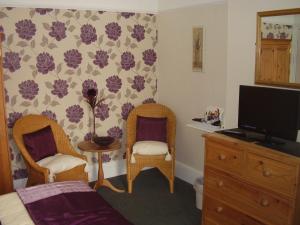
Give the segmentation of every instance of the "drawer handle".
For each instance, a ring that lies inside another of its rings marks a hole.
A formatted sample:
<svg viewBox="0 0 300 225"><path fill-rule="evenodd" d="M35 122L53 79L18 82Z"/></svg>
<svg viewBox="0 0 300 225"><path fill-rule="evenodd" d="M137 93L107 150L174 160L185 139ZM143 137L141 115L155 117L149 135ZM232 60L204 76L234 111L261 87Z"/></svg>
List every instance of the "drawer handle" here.
<svg viewBox="0 0 300 225"><path fill-rule="evenodd" d="M270 171L268 170L264 170L263 172L263 176L266 177L270 177L272 175Z"/></svg>
<svg viewBox="0 0 300 225"><path fill-rule="evenodd" d="M267 199L263 199L260 201L260 205L264 207L268 207L270 204L268 200Z"/></svg>
<svg viewBox="0 0 300 225"><path fill-rule="evenodd" d="M220 180L220 181L217 182L217 186L219 187L223 187L224 186L224 182Z"/></svg>
<svg viewBox="0 0 300 225"><path fill-rule="evenodd" d="M217 213L221 213L223 211L223 207L220 206L215 209L215 210Z"/></svg>
<svg viewBox="0 0 300 225"><path fill-rule="evenodd" d="M226 155L222 154L221 153L218 157L219 160L225 160L226 159Z"/></svg>

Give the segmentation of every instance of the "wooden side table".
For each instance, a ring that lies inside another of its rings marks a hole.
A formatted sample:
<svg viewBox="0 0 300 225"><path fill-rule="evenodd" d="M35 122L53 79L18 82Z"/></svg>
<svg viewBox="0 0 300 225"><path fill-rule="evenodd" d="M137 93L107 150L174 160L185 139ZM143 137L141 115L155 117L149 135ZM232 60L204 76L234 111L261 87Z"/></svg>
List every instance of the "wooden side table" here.
<svg viewBox="0 0 300 225"><path fill-rule="evenodd" d="M120 141L116 140L113 143L108 146L105 146L105 147L97 145L97 144L90 141L83 141L78 144L78 148L83 151L89 152L98 153L98 167L99 165L98 172L98 179L95 184L94 187L95 190L102 186L106 186L114 191L121 193L126 191L117 188L112 185L109 180L105 179L104 178L103 168L102 161L102 153L104 152L108 152L120 149L121 146Z"/></svg>

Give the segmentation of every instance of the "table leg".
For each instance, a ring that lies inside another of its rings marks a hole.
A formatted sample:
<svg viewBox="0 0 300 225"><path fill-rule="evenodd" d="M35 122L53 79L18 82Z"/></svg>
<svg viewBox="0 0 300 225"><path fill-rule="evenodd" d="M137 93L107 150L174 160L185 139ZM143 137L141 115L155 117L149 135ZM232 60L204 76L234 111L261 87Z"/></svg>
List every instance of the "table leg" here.
<svg viewBox="0 0 300 225"><path fill-rule="evenodd" d="M116 192L123 193L121 192L125 192L125 190L122 190L115 187L111 184L109 180L105 179L104 178L103 168L102 157L102 153L100 152L98 152L98 179L95 184L94 187L95 191L96 190L102 186L103 186L107 187Z"/></svg>

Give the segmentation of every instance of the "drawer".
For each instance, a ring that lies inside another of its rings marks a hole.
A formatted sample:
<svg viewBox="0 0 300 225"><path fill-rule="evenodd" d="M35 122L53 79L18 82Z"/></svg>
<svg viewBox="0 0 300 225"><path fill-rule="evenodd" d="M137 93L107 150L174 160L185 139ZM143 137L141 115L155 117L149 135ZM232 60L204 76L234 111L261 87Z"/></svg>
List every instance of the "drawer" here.
<svg viewBox="0 0 300 225"><path fill-rule="evenodd" d="M246 170L246 177L250 180L262 186L271 190L285 194L290 196L294 196L296 192L297 170L296 166L286 164L272 159L266 158L262 156L251 153L247 153L246 159L246 163L247 167Z"/></svg>
<svg viewBox="0 0 300 225"><path fill-rule="evenodd" d="M277 196L262 191L255 187L237 180L226 174L206 168L205 177L205 194L212 196L230 205L234 206L235 209L238 209L256 218L269 224L280 225L288 225L291 219L291 215L293 211L292 202L286 199L283 199Z"/></svg>
<svg viewBox="0 0 300 225"><path fill-rule="evenodd" d="M243 160L244 151L235 148L231 148L227 146L219 144L214 142L208 141L206 144L206 165L210 165L211 166L225 171L230 173L239 175L242 174L242 170Z"/></svg>
<svg viewBox="0 0 300 225"><path fill-rule="evenodd" d="M205 210L204 221L204 225L262 225L264 224L242 213L235 210L223 203L213 198L211 198L207 196L205 196L206 212Z"/></svg>

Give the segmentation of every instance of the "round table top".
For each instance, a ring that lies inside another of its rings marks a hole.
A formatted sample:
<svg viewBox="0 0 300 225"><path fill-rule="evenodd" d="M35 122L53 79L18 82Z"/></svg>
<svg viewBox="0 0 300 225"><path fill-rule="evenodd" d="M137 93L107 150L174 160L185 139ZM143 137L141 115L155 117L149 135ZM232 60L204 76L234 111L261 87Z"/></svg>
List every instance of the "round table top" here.
<svg viewBox="0 0 300 225"><path fill-rule="evenodd" d="M113 143L107 146L100 146L93 142L89 141L83 141L79 143L78 144L78 148L83 151L92 152L107 152L117 150L121 148L121 144L120 141L115 139Z"/></svg>

